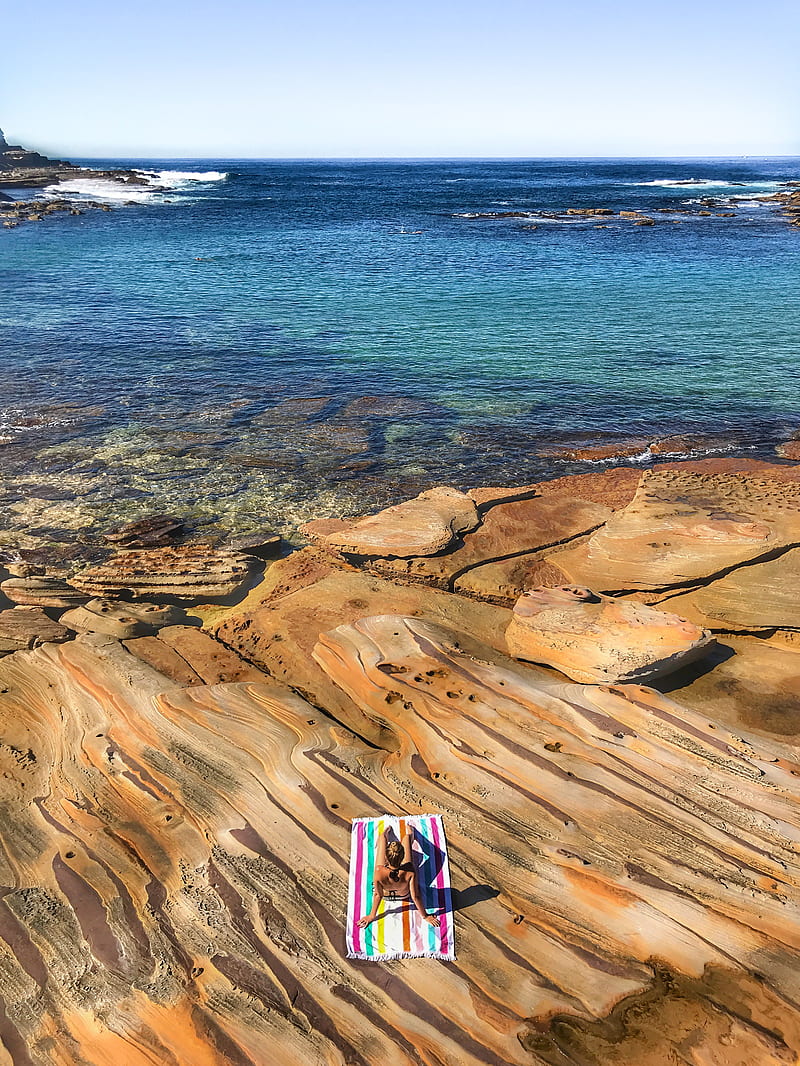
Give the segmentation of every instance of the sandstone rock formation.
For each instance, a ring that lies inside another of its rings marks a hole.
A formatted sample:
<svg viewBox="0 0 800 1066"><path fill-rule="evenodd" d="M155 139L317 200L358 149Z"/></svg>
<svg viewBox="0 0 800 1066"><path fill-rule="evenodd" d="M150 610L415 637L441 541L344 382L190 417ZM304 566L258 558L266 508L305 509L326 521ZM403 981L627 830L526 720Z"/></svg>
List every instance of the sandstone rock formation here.
<svg viewBox="0 0 800 1066"><path fill-rule="evenodd" d="M0 589L7 598L16 604L51 608L68 607L84 603L89 598L86 594L63 579L58 577L39 575L8 578L0 584Z"/></svg>
<svg viewBox="0 0 800 1066"><path fill-rule="evenodd" d="M772 626L719 636L709 655L655 682L667 694L636 684L579 685L504 655L508 595L490 584L493 566L550 567L617 524L625 540L644 497L639 469L618 469L534 486L473 491L476 524L433 557L349 554L312 546L275 561L239 606L187 604L187 613L208 626L170 625L124 641L97 632L5 656L0 663L0 774L4 820L0 886L0 1060L12 1066L384 1066L788 1066L800 1057L797 971L800 964L800 633L777 596L764 601ZM442 812L450 850L459 959L365 963L344 957L344 928L350 819L382 812ZM800 469L712 461L672 467L676 476L649 507L656 539L685 538L680 581L631 591L625 609L649 598L671 605L707 593L733 617L721 582L756 574L792 556L793 505ZM160 549L134 553L120 579L141 569L176 575ZM660 578L641 524L628 563ZM754 538L730 533L744 523L762 523L776 548L748 555ZM682 523L708 522L722 537L687 535ZM609 534L604 550L624 577L622 554ZM199 556L179 550L184 566L200 581ZM736 592L738 610L762 583ZM141 604L115 604L133 617Z"/></svg>
<svg viewBox="0 0 800 1066"><path fill-rule="evenodd" d="M710 633L672 614L637 603L593 594L589 589L577 587L536 588L522 595L514 608L512 620L506 632L508 650L516 658L552 666L574 680L585 683L647 682L675 671L707 653L712 642Z"/></svg>
<svg viewBox="0 0 800 1066"><path fill-rule="evenodd" d="M173 608L147 603L117 603L99 598L92 600L63 614L60 619L61 624L77 631L100 633L124 639L153 634L158 629L177 621L177 613Z"/></svg>
<svg viewBox="0 0 800 1066"><path fill-rule="evenodd" d="M183 531L184 525L182 520L170 515L152 515L106 531L104 537L118 547L137 548L164 547L174 543Z"/></svg>
<svg viewBox="0 0 800 1066"><path fill-rule="evenodd" d="M76 588L92 596L105 597L127 593L135 597L167 596L187 600L203 597L225 597L237 591L246 583L250 575L252 561L248 556L222 549L216 550L200 543L182 546L147 550L133 550L119 553L106 562L83 571L71 580Z"/></svg>
<svg viewBox="0 0 800 1066"><path fill-rule="evenodd" d="M759 480L736 474L708 475L677 470L655 470L644 473L634 500L600 529L585 544L553 556L552 561L575 583L584 584L599 591L615 591L664 588L691 584L800 542L800 486L766 478Z"/></svg>
<svg viewBox="0 0 800 1066"><path fill-rule="evenodd" d="M0 656L19 650L34 648L46 643L58 643L68 640L71 635L68 628L54 621L40 608L28 606L19 606L0 612Z"/></svg>
<svg viewBox="0 0 800 1066"><path fill-rule="evenodd" d="M457 535L475 528L478 523L477 510L474 503L467 495L453 488L441 487L424 492L414 500L391 507L324 536L323 541L333 548L353 555L402 557L432 555L448 547Z"/></svg>

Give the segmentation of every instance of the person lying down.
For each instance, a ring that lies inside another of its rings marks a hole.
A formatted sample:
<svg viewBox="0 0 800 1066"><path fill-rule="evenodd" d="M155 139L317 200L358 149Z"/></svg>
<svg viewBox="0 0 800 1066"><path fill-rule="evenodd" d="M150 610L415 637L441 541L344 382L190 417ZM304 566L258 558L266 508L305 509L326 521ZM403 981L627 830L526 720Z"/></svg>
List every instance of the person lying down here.
<svg viewBox="0 0 800 1066"><path fill-rule="evenodd" d="M439 918L435 915L427 913L420 898L417 875L412 861L411 834L406 832L401 842L388 839L389 830L385 829L377 838L371 912L358 920L358 926L363 929L377 920L381 901L392 902L411 901L424 921L434 926L439 926Z"/></svg>

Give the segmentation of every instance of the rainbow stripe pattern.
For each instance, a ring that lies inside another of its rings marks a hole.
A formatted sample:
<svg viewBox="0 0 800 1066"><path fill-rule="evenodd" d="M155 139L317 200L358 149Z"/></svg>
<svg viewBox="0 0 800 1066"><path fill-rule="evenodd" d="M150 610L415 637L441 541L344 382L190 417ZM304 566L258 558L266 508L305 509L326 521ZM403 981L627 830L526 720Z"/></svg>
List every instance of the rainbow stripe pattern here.
<svg viewBox="0 0 800 1066"><path fill-rule="evenodd" d="M448 961L455 960L454 928L449 868L443 823L440 815L384 816L374 818L355 818L352 823L346 939L348 957L369 960L427 957ZM412 853L421 899L427 913L438 915L440 923L438 928L423 921L410 901L382 901L375 921L363 930L358 927L358 920L371 911L377 840L385 828L390 828L400 841L408 830L412 836Z"/></svg>

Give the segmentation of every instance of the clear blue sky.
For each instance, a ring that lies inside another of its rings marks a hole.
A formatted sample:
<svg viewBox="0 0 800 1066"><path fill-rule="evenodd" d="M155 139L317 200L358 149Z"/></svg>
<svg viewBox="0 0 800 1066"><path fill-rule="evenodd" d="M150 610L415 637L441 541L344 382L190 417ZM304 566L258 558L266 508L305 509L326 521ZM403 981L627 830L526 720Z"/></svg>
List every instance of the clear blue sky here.
<svg viewBox="0 0 800 1066"><path fill-rule="evenodd" d="M244 157L507 156L800 154L800 3L790 0L762 6L740 0L679 0L668 4L625 0L574 0L570 3L535 0L447 0L379 2L375 0L234 0L226 6L204 0L140 0L134 3L43 1L9 26L0 73L0 124L10 139L65 156Z"/></svg>

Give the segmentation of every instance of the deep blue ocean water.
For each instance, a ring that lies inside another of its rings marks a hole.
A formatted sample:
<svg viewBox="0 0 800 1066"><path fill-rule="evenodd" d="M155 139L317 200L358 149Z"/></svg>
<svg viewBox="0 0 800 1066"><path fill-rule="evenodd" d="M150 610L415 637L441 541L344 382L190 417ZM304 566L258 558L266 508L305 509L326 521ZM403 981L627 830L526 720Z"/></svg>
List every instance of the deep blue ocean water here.
<svg viewBox="0 0 800 1066"><path fill-rule="evenodd" d="M154 510L177 510L210 531L274 524L286 530L306 516L361 511L436 484L514 484L587 467L548 457L554 445L696 433L730 438L731 450L768 456L777 441L800 428L798 297L800 234L760 199L800 176L800 160L717 160L294 162L131 160L125 164L161 173L148 190L72 189L73 198L105 195L116 208L0 229L0 380L1 498L13 528L47 539L88 533L112 519ZM657 225L636 227L630 220L564 218L563 211L585 207L648 211ZM562 217L474 218L469 215L545 211Z"/></svg>

